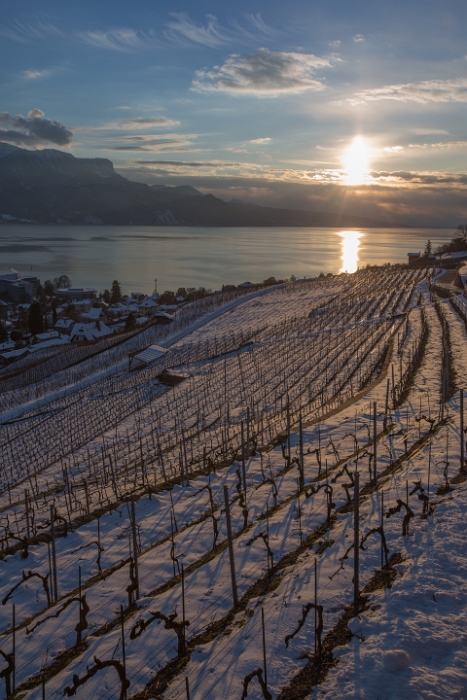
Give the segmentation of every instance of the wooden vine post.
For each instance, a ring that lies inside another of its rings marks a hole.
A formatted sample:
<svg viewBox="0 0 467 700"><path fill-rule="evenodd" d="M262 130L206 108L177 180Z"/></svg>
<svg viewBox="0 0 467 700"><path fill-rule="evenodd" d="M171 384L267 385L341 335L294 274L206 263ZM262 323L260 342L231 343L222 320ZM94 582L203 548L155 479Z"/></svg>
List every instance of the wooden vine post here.
<svg viewBox="0 0 467 700"><path fill-rule="evenodd" d="M354 475L354 600L355 616L358 610L359 586L359 472L355 470Z"/></svg>
<svg viewBox="0 0 467 700"><path fill-rule="evenodd" d="M300 412L299 423L299 445L300 457L299 455L300 463L300 468L299 472L300 478L300 482L299 486L300 492L304 487L304 457L303 436L303 432L302 415Z"/></svg>
<svg viewBox="0 0 467 700"><path fill-rule="evenodd" d="M56 603L58 600L58 594L57 571L56 555L55 536L55 529L54 525L55 513L55 509L52 504L50 507L51 537L52 570L53 584L53 599Z"/></svg>
<svg viewBox="0 0 467 700"><path fill-rule="evenodd" d="M138 562L137 540L136 531L136 526L135 505L133 497L130 502L131 512L132 541L133 556L134 566L134 574L136 586L135 594L136 596L136 600L138 600L140 596L139 585Z"/></svg>
<svg viewBox="0 0 467 700"><path fill-rule="evenodd" d="M263 606L261 610L262 622L262 632L263 654L263 658L264 678L264 682L267 689L267 665L266 646L265 629L264 610Z"/></svg>
<svg viewBox="0 0 467 700"><path fill-rule="evenodd" d="M124 624L124 620L123 605L120 605L120 611L121 633L122 655L122 661L124 676L126 680L126 652L125 647ZM127 695L126 688L124 688L124 700L127 700Z"/></svg>
<svg viewBox="0 0 467 700"><path fill-rule="evenodd" d="M460 468L462 472L464 469L464 444L465 446L464 437L464 398L463 389L460 389Z"/></svg>
<svg viewBox="0 0 467 700"><path fill-rule="evenodd" d="M232 536L229 498L227 485L224 485L224 494L228 539L229 553L230 561L231 579L234 608L238 608L238 599L236 579L235 568L233 545Z"/></svg>
<svg viewBox="0 0 467 700"><path fill-rule="evenodd" d="M377 475L377 405L376 400L373 404L373 450L374 454L373 459L373 475L374 481L376 481Z"/></svg>

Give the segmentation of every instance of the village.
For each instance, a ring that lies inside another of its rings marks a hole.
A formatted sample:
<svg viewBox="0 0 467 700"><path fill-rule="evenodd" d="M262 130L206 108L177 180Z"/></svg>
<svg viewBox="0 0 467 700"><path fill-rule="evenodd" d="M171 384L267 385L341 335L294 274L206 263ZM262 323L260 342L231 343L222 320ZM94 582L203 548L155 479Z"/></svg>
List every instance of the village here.
<svg viewBox="0 0 467 700"><path fill-rule="evenodd" d="M54 352L59 348L74 343L94 344L103 339L122 334L134 334L146 326L156 324L162 325L173 323L173 314L186 303L212 295L212 291L204 288L179 288L176 293L167 291L162 294L157 293L157 279L152 295L135 292L126 295L121 293L120 284L115 280L111 288L98 295L97 290L91 288L73 287L67 275L56 278L55 284L47 280L42 287L39 277L22 276L17 272L0 275L0 365L6 366L32 355L37 359ZM249 290L258 286L246 281L239 286L225 285L222 291ZM271 279L262 284L274 284L277 280Z"/></svg>

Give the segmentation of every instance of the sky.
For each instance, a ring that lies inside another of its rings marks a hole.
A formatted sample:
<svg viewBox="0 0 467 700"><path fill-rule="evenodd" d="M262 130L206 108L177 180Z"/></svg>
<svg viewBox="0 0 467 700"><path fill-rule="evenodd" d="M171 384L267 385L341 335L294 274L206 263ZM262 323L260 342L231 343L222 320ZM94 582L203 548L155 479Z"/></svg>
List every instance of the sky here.
<svg viewBox="0 0 467 700"><path fill-rule="evenodd" d="M30 149L59 148L79 157L111 159L120 175L152 185L189 185L219 197L270 206L357 214L390 223L449 226L467 222L467 46L465 39L467 4L464 0L327 0L252 0L231 2L172 0L95 1L47 0L3 0L0 21L0 140Z"/></svg>

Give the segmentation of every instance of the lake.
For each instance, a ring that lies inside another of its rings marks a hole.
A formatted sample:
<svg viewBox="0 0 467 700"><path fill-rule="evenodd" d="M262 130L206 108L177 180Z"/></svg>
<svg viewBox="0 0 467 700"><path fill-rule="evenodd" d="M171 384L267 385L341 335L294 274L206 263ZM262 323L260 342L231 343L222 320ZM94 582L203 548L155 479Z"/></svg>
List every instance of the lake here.
<svg viewBox="0 0 467 700"><path fill-rule="evenodd" d="M243 228L92 226L54 226L1 224L0 229L0 275L15 269L23 275L34 273L43 281L65 274L69 276L74 286L88 286L103 292L116 279L120 281L124 294L133 291L153 293L156 278L159 292L169 289L176 291L179 286L218 289L224 284L238 284L246 281L259 282L271 276L276 278L314 276L320 273L354 272L357 268L371 264L407 262L407 252L423 252L428 237L435 247L453 237L454 229L390 229L366 228L349 230L333 228Z"/></svg>

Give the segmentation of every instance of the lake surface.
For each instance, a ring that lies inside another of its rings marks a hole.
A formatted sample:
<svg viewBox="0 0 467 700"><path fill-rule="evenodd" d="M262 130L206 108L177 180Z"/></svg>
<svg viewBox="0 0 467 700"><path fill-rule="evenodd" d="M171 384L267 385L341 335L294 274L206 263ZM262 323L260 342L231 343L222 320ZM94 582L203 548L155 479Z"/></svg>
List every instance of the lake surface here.
<svg viewBox="0 0 467 700"><path fill-rule="evenodd" d="M453 229L384 229L372 228L348 230L333 228L243 228L92 226L39 226L2 224L0 228L0 275L15 269L23 275L34 273L43 281L65 274L69 276L74 286L88 286L103 292L116 278L121 284L123 292L136 291L153 293L155 277L159 292L169 289L176 291L180 286L220 289L223 284L238 284L246 281L259 282L271 276L276 278L314 276L320 273L354 272L357 268L370 264L407 262L407 252L423 252L427 239L431 240L434 247L451 239L455 233Z"/></svg>

